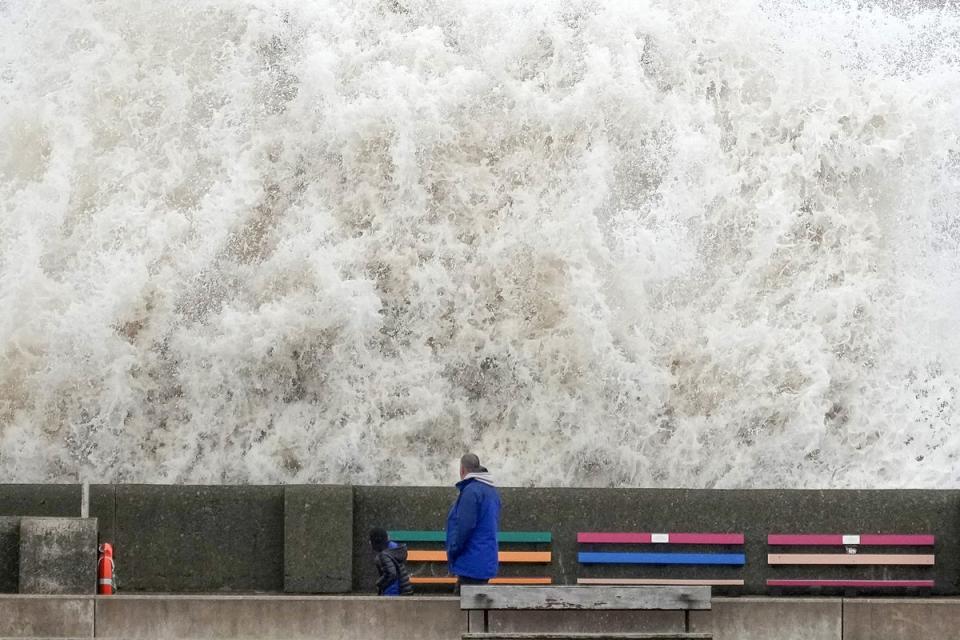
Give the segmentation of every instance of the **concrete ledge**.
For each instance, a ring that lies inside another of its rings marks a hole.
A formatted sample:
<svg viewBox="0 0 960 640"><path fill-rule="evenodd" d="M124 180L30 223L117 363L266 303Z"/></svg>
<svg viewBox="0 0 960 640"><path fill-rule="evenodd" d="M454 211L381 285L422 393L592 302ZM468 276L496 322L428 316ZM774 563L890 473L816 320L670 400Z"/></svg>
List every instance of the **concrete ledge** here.
<svg viewBox="0 0 960 640"><path fill-rule="evenodd" d="M0 638L94 638L94 604L93 597L75 596L2 595L0 599Z"/></svg>
<svg viewBox="0 0 960 640"><path fill-rule="evenodd" d="M216 639L278 639L368 640L374 638L388 640L457 640L466 629L466 616L459 608L459 600L454 598L425 597L382 598L371 596L113 596L96 598L96 637L110 638L167 640L193 638Z"/></svg>
<svg viewBox="0 0 960 640"><path fill-rule="evenodd" d="M207 639L294 639L365 640L371 638L391 640L458 640L467 629L467 614L460 610L457 597L428 597L380 598L372 596L254 596L120 595L116 596L0 595L0 638L119 638L164 640ZM960 599L866 599L738 597L714 599L712 611L690 612L692 631L714 633L714 640L909 640L960 637ZM682 612L640 612L640 617L625 616L631 612L566 612L498 612L517 615L491 617L493 628L521 631L675 631L682 626Z"/></svg>
<svg viewBox="0 0 960 640"><path fill-rule="evenodd" d="M960 637L960 599L916 599L872 598L868 599L845 599L843 603L844 611L844 627L843 640L911 640Z"/></svg>
<svg viewBox="0 0 960 640"><path fill-rule="evenodd" d="M691 611L691 632L713 632L714 640L841 640L843 627L843 604L841 598L789 598L742 597L738 598L714 598L711 611Z"/></svg>

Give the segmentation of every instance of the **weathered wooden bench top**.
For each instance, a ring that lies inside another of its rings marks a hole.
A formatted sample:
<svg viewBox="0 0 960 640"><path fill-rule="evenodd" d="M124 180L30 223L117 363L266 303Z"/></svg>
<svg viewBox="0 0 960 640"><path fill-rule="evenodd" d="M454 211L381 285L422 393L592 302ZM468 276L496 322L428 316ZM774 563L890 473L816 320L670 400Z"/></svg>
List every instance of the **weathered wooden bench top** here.
<svg viewBox="0 0 960 640"><path fill-rule="evenodd" d="M538 586L462 585L461 590L461 610L468 610L468 632L461 637L465 640L710 640L712 633L690 633L690 610L709 610L711 606L711 588L707 586ZM657 610L683 611L683 632L654 632L642 633L604 632L517 632L502 630L491 632L489 614L490 610L511 611L630 611ZM482 633L471 630L470 617L473 611L483 611Z"/></svg>
<svg viewBox="0 0 960 640"><path fill-rule="evenodd" d="M706 586L645 586L627 587L611 586L607 587L587 586L538 586L464 585L461 589L461 610L709 610L711 606L711 588Z"/></svg>

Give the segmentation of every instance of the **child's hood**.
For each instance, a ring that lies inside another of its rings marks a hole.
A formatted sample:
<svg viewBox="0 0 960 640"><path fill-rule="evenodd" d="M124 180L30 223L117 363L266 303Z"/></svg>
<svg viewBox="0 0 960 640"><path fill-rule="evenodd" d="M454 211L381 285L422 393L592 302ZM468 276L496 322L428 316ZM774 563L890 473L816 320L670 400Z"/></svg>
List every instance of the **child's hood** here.
<svg viewBox="0 0 960 640"><path fill-rule="evenodd" d="M405 563L407 559L407 545L391 542L391 546L383 552L400 562Z"/></svg>

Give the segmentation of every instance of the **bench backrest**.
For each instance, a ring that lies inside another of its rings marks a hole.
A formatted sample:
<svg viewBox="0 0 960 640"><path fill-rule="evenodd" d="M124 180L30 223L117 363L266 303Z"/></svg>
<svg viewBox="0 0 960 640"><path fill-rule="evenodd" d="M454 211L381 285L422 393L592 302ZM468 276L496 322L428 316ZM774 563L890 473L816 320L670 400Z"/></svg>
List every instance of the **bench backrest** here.
<svg viewBox="0 0 960 640"><path fill-rule="evenodd" d="M468 610L709 610L711 606L711 588L705 586L683 587L644 587L554 586L545 587L480 585L462 585L461 590L461 609Z"/></svg>
<svg viewBox="0 0 960 640"><path fill-rule="evenodd" d="M505 544L525 550L503 550L498 553L499 562L516 566L517 570L511 569L506 570L511 575L495 577L491 582L495 584L529 585L540 584L552 584L553 578L547 575L512 575L514 572L529 571L532 567L534 573L549 573L549 568L540 568L545 565L549 566L552 561L552 555L549 546L552 541L552 534L547 531L507 531L498 533L498 541L501 545ZM455 584L457 578L447 575L446 554L442 547L445 540L445 532L430 530L392 530L388 533L392 541L411 543L417 547L408 550L407 562L415 565L411 577L411 583L419 585L448 585ZM547 550L527 550L531 547L542 549L546 546Z"/></svg>
<svg viewBox="0 0 960 640"><path fill-rule="evenodd" d="M577 556L581 574L576 581L580 585L643 585L712 586L730 589L744 586L741 570L746 562L743 533L663 533L641 532L579 532L576 539L581 548ZM627 574L616 566L637 566L638 569Z"/></svg>
<svg viewBox="0 0 960 640"><path fill-rule="evenodd" d="M742 547L735 552L677 552L672 550L665 552L639 552L579 551L578 556L579 564L682 565L712 565L743 566L746 561L742 548L744 537L742 533L638 533L620 532L614 533L582 532L577 535L578 544L598 545L611 544L652 545L658 547L684 545L737 546Z"/></svg>
<svg viewBox="0 0 960 640"><path fill-rule="evenodd" d="M818 578L810 575L817 570L804 569L802 578L775 577L767 580L767 586L778 588L855 588L859 589L922 588L934 588L934 580L920 572L929 571L935 562L934 548L935 536L923 534L770 534L767 541L769 546L777 549L768 553L768 565L778 569L785 566L847 567L850 572L842 577ZM859 567L898 566L915 567L913 576L890 576L891 570L875 571L873 580L856 571ZM885 553L876 553L873 549L865 553L859 552L864 548L886 547ZM797 548L817 548L815 553L793 550ZM921 549L928 553L915 553Z"/></svg>

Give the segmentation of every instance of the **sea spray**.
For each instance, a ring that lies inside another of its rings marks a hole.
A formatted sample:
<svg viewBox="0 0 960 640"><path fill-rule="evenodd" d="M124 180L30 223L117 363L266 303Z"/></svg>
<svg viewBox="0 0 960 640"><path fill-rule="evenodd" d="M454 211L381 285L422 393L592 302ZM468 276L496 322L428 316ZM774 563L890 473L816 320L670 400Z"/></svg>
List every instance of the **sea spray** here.
<svg viewBox="0 0 960 640"><path fill-rule="evenodd" d="M449 483L461 452L476 450L503 484L725 487L956 487L960 367L960 11L955 4L803 2L740 0L507 1L425 0L298 1L1 0L0 22L0 482L260 482Z"/></svg>

